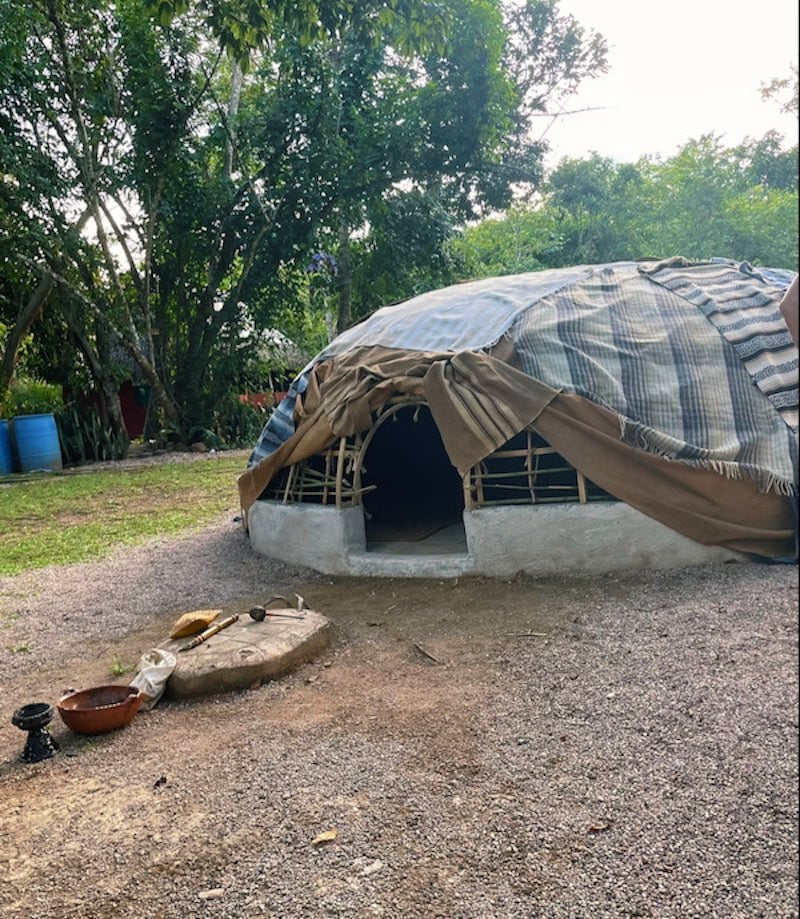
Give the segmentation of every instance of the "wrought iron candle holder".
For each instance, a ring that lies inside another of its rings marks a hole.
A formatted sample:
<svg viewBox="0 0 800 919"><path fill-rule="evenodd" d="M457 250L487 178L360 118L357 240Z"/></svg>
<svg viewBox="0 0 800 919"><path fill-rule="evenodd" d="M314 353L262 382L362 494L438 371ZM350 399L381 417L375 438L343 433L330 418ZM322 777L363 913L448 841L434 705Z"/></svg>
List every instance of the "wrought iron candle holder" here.
<svg viewBox="0 0 800 919"><path fill-rule="evenodd" d="M21 757L26 763L35 763L53 756L58 751L58 744L52 737L46 727L52 719L54 714L53 708L50 704L41 702L27 704L19 708L14 712L11 720L13 724L22 730L28 732L28 738Z"/></svg>

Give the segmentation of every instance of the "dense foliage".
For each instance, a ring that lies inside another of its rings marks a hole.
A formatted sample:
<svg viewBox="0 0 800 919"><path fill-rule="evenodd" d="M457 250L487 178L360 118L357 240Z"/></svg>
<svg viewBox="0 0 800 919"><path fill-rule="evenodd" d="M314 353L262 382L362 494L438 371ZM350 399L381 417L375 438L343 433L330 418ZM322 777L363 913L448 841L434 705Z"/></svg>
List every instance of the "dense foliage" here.
<svg viewBox="0 0 800 919"><path fill-rule="evenodd" d="M530 0L505 17L499 0L374 0L289 3L257 0L140 3L135 0L0 0L0 224L6 243L0 263L0 319L7 327L0 390L7 388L21 345L33 331L27 369L81 391L91 389L111 434L123 433L117 386L126 377L151 388L159 424L176 438L190 439L211 428L217 406L264 375L264 335L273 326L320 331L319 307L332 313L328 334L389 295L446 278L445 244L460 221L510 203L512 184L540 182L542 149L528 140L530 116L605 66L605 43L559 12L554 0ZM313 252L329 252L338 268L319 297L319 279L306 270ZM405 274L393 286L378 277L390 249L400 243ZM370 296L364 279L372 274L378 283Z"/></svg>
<svg viewBox="0 0 800 919"><path fill-rule="evenodd" d="M726 151L712 136L689 144L672 160L620 165L598 158L564 163L544 182L541 144L533 141L532 119L557 111L582 82L606 70L606 42L559 10L556 0L301 0L30 0L0 0L0 412L12 378L38 378L63 387L78 453L102 430L103 450L122 455L128 445L118 394L121 381L130 380L153 395L147 435L227 444L251 441L262 420L237 395L286 376L290 361L273 348L275 328L297 341L303 354L313 353L335 333L377 307L464 277L653 254L726 255L792 268L797 262L797 160L773 135ZM765 90L766 99L787 89L780 81Z"/></svg>
<svg viewBox="0 0 800 919"><path fill-rule="evenodd" d="M689 142L672 158L662 161L646 158L635 164L619 164L599 156L562 162L542 186L535 203L519 203L501 216L468 228L453 247L465 277L487 276L579 264L679 255L696 259L728 257L758 265L798 270L798 150L782 150L778 137L770 133L758 141L747 140L736 148L724 148L713 135Z"/></svg>

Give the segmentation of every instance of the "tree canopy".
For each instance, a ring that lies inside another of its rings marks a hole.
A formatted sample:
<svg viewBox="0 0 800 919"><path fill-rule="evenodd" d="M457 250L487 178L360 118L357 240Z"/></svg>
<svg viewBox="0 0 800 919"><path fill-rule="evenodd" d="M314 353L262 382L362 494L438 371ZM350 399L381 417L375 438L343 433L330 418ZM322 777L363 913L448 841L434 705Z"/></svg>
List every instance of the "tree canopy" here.
<svg viewBox="0 0 800 919"><path fill-rule="evenodd" d="M313 251L327 251L336 259L339 327L352 320L353 273L403 236L411 274L434 278L429 267L457 222L510 202L512 183L541 181L540 148L526 140L526 119L552 95L605 67L605 45L597 35L584 40L583 32L549 0L532 0L508 18L497 0L394 0L390 2L219 0L137 3L132 0L35 0L30 4L2 0L0 71L0 205L4 231L14 242L0 264L3 322L11 329L9 356L39 316L74 348L75 379L82 373L101 395L106 418L121 426L114 392L120 375L131 374L152 388L162 420L183 435L208 425L217 405L242 383L264 329L309 307L306 266ZM522 66L525 48L541 62L537 71ZM6 386L13 361L7 360L0 388Z"/></svg>
<svg viewBox="0 0 800 919"><path fill-rule="evenodd" d="M520 203L501 216L468 228L453 246L464 276L474 277L571 265L679 255L696 259L731 257L760 265L798 270L798 174L796 150L783 151L777 136L770 133L758 141L748 140L735 148L725 148L713 134L686 143L676 155L664 161L645 158L634 164L620 164L596 155L583 160L563 160L543 184L536 202Z"/></svg>
<svg viewBox="0 0 800 919"><path fill-rule="evenodd" d="M152 392L154 421L174 438L189 439L218 428L240 410L237 394L260 382L269 366L264 350L278 327L309 349L377 307L468 276L653 254L725 254L795 268L797 259L797 160L773 134L726 150L713 135L688 143L674 159L621 165L597 157L562 163L545 181L542 144L532 139L534 118L556 113L581 83L607 70L606 42L549 0L504 3L497 0L149 0L0 0L0 331L0 403L21 353L28 371L92 397L109 429L125 437L117 389L128 378ZM767 100L787 90L778 82L764 90Z"/></svg>

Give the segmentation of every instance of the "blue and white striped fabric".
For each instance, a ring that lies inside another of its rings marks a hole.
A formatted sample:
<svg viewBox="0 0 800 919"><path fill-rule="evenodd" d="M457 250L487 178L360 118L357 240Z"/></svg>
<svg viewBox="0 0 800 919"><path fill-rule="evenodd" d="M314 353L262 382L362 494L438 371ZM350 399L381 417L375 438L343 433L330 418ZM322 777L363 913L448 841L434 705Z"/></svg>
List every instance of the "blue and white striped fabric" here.
<svg viewBox="0 0 800 919"><path fill-rule="evenodd" d="M257 443L250 455L247 466L253 466L272 453L294 434L295 430L294 414L297 397L306 391L310 371L305 369L292 383L285 396L274 409L260 435Z"/></svg>

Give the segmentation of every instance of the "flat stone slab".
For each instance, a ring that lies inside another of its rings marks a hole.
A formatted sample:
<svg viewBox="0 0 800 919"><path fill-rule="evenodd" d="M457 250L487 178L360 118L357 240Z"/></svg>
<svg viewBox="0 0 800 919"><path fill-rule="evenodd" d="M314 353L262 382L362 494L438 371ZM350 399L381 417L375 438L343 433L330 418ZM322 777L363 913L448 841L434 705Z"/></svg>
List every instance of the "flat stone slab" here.
<svg viewBox="0 0 800 919"><path fill-rule="evenodd" d="M184 698L249 688L261 681L276 679L315 657L328 646L330 639L330 623L324 616L312 610L304 610L302 620L267 616L262 622L254 621L247 613L241 614L237 622L209 638L197 647L183 652L179 650L191 641L192 637L166 641L159 646L175 654L177 664L167 683L166 691L174 697ZM290 610L276 610L276 612L295 612Z"/></svg>

